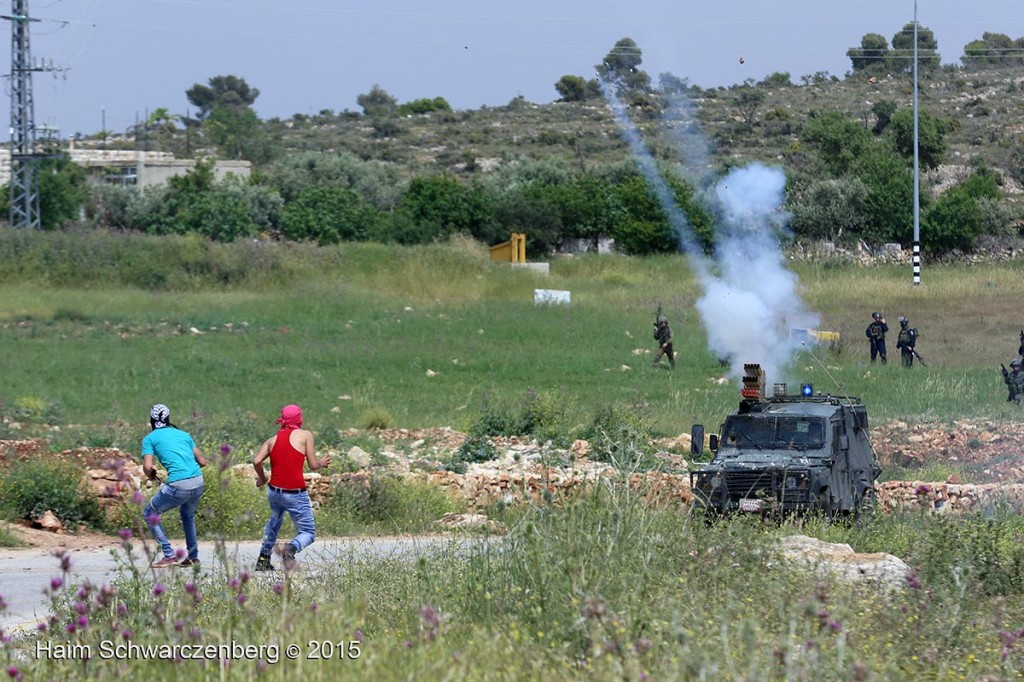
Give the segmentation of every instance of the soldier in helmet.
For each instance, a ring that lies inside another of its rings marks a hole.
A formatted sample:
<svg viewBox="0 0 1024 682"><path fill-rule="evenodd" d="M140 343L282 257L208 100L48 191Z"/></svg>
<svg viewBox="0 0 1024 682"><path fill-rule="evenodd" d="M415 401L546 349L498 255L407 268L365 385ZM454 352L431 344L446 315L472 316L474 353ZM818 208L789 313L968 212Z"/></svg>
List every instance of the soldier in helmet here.
<svg viewBox="0 0 1024 682"><path fill-rule="evenodd" d="M876 357L880 357L883 365L887 363L885 340L885 334L889 331L883 314L875 311L872 315L872 321L866 329L866 335L869 340L870 356L871 362L875 363Z"/></svg>
<svg viewBox="0 0 1024 682"><path fill-rule="evenodd" d="M898 318L901 327L896 346L901 352L901 357L902 365L907 368L912 368L914 359L916 343L918 336L917 329L909 327L909 319L903 315Z"/></svg>
<svg viewBox="0 0 1024 682"><path fill-rule="evenodd" d="M1008 396L1007 401L1011 401L1018 405L1020 405L1024 396L1024 374L1021 370L1022 363L1018 358L1010 361L1010 371L1008 372L1005 366L1002 366L1002 374L1008 389Z"/></svg>
<svg viewBox="0 0 1024 682"><path fill-rule="evenodd" d="M657 366L663 354L667 356L672 369L674 369L675 361L673 347L673 335L668 323L668 319L664 314L659 314L656 319L654 334L654 339L658 342L659 346L652 365Z"/></svg>

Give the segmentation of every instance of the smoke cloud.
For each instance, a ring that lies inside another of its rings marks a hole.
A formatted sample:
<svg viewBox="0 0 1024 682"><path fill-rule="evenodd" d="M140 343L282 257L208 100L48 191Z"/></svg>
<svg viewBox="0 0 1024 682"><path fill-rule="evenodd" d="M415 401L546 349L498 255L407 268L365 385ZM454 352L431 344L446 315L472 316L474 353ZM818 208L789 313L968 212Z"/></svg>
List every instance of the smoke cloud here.
<svg viewBox="0 0 1024 682"><path fill-rule="evenodd" d="M791 329L817 327L819 316L806 308L799 295L797 276L785 268L779 237L784 236L789 217L782 209L785 197L785 176L781 169L757 163L734 169L717 181L707 173L711 146L699 132L688 100L681 94L673 97L666 113L684 116L684 120L675 124L675 142L681 154L683 171L717 219L716 242L712 258L705 255L684 212L678 207L653 158L612 84L602 82L602 90L640 169L664 211L703 293L695 303L706 331L709 349L718 357L729 361L730 375L739 381L743 375L743 363L759 362L771 381L781 381L801 343L791 337Z"/></svg>

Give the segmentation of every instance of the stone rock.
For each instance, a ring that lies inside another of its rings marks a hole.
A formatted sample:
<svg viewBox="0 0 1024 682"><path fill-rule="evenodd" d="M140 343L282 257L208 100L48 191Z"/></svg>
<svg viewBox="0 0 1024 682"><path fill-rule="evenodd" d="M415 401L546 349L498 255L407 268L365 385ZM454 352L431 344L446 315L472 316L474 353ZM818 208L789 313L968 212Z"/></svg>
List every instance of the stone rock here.
<svg viewBox="0 0 1024 682"><path fill-rule="evenodd" d="M33 525L38 528L59 534L63 532L64 528L61 522L52 511L48 509L38 518L33 520Z"/></svg>
<svg viewBox="0 0 1024 682"><path fill-rule="evenodd" d="M885 553L857 553L847 544L830 543L802 535L784 537L778 543L784 557L789 561L812 567L823 577L830 577L846 582L857 582L870 584L889 591L904 588L910 568L901 558Z"/></svg>
<svg viewBox="0 0 1024 682"><path fill-rule="evenodd" d="M446 530L462 530L485 531L495 534L502 534L506 532L506 528L503 523L488 519L487 515L467 513L447 513L433 523L439 528Z"/></svg>
<svg viewBox="0 0 1024 682"><path fill-rule="evenodd" d="M360 468L368 468L371 463L371 458L369 454L358 446L354 446L347 452L347 457L355 463Z"/></svg>

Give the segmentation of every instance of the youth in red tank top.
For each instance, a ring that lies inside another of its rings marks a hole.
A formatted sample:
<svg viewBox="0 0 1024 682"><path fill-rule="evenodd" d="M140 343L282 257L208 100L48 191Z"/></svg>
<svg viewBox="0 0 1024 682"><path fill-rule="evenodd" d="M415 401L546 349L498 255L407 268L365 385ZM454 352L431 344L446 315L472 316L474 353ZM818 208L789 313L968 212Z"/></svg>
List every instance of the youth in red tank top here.
<svg viewBox="0 0 1024 682"><path fill-rule="evenodd" d="M275 443L270 453L271 473L269 484L284 489L303 489L307 487L302 473L306 457L305 453L298 450L290 443L290 436L293 431L292 429L282 429L277 434Z"/></svg>

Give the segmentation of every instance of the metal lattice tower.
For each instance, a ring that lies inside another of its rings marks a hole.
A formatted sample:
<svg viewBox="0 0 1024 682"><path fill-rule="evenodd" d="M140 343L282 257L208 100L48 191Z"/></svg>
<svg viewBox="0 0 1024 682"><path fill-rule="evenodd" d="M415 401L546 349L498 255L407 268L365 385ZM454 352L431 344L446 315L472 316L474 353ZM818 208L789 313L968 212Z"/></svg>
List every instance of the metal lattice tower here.
<svg viewBox="0 0 1024 682"><path fill-rule="evenodd" d="M29 37L29 23L33 20L28 17L28 0L12 0L12 15L2 17L12 22L11 61L11 110L10 114L11 140L10 221L14 228L37 228L41 227L36 161L37 157L35 139L34 104L32 90L32 70Z"/></svg>

